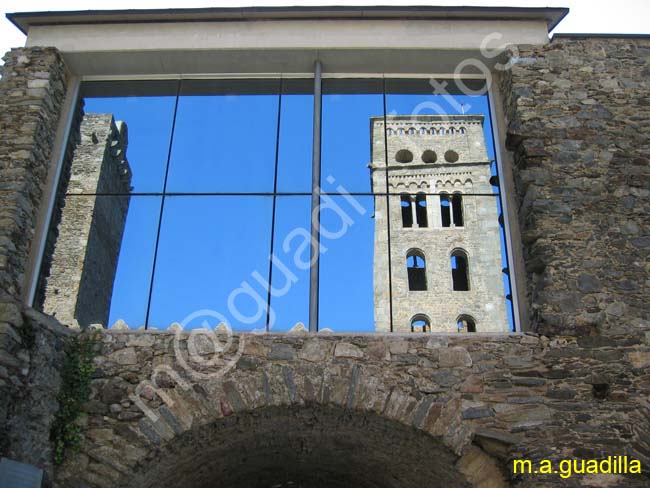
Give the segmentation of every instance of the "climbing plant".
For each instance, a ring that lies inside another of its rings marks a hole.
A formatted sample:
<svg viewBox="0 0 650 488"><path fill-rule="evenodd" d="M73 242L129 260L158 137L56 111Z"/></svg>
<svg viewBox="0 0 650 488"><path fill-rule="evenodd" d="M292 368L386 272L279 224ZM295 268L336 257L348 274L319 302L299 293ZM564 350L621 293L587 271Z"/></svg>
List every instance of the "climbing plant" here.
<svg viewBox="0 0 650 488"><path fill-rule="evenodd" d="M89 400L91 378L93 370L92 362L97 352L97 332L89 334L82 334L71 337L65 347L65 357L61 372L61 388L57 398L59 409L56 414L51 429L51 438L54 448L54 460L57 465L62 463L68 450L76 451L79 447L81 438L80 429L77 421L83 412L83 405Z"/></svg>

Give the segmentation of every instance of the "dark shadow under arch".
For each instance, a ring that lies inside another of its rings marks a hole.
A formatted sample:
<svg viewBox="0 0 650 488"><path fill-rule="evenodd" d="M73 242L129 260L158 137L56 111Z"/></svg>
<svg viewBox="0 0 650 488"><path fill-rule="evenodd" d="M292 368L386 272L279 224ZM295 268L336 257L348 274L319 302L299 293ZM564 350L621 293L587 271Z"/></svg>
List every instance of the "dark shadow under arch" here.
<svg viewBox="0 0 650 488"><path fill-rule="evenodd" d="M267 407L247 413L238 413L179 435L151 454L134 475L119 485L128 488L149 488L162 486L166 488L301 488L372 488L469 487L467 480L455 467L457 457L441 441L419 430L370 412L349 411L338 407L311 405L306 407L294 406Z"/></svg>

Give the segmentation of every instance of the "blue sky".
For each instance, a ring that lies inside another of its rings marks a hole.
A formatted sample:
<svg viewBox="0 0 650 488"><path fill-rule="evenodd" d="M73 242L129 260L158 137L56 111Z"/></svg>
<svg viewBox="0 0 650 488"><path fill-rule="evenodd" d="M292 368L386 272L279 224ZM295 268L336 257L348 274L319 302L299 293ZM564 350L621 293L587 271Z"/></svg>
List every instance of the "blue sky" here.
<svg viewBox="0 0 650 488"><path fill-rule="evenodd" d="M162 192L168 152L170 156L167 192L272 192L278 132L278 107L281 102L277 186L278 192L309 193L311 183L312 95L283 93L281 100L277 94L180 95L172 144L169 152L176 96L158 97L85 98L87 112L113 113L116 119L126 121L129 129L128 157L133 173L133 190L118 268L109 323L122 318L132 327L144 325L162 197L137 194ZM199 309L212 309L222 314L234 328L245 330L263 329L265 324L273 202L272 196L250 195L184 195L165 198L148 324L161 329ZM372 331L374 327L372 278L374 229L373 196L354 196L365 211L363 216L342 195L333 199L354 220L341 239L321 241L326 249L321 258L320 306L320 327L343 331ZM340 183L350 192L370 192L370 179L367 165L370 157L369 118L383 114L383 97L380 92L367 94L327 94L323 95L322 163L323 189L333 192ZM283 249L284 240L298 228L309 232L310 195L277 196L274 253L279 262L273 265L273 288L289 292L271 298L275 331L288 330L298 321L308 324L309 271L296 266L294 260L300 238L295 236L287 249ZM455 96L452 100L424 93L386 95L387 114L411 114L422 101L436 102L448 113L456 113L461 103L467 113L486 115L485 131L489 154L494 157L486 97ZM338 213L325 210L322 215L322 226L334 232L342 226ZM330 174L337 180L331 185L324 180ZM228 297L235 292L235 299L229 306Z"/></svg>

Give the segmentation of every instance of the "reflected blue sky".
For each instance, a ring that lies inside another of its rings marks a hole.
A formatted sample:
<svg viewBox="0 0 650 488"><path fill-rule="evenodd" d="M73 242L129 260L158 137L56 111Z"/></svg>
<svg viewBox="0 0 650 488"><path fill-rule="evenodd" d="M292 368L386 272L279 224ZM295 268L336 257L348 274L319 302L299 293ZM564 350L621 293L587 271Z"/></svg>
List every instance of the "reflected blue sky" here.
<svg viewBox="0 0 650 488"><path fill-rule="evenodd" d="M198 310L211 309L220 313L237 330L264 329L267 317L265 311L260 312L260 299L266 304L273 205L272 196L191 196L165 197L149 318L150 326L164 328ZM313 95L301 93L270 94L182 95L179 99L170 160L167 190L173 192L273 192L277 150L277 191L309 193L311 186ZM374 202L371 196L354 197L364 210L363 216L343 197L332 198L354 220L341 239L322 239L320 298L320 327L341 331L374 331L373 302ZM341 184L348 192L370 192L370 176L367 165L370 161L369 119L384 114L383 93L341 93L323 94L322 143L322 185L325 191L334 191ZM85 98L85 111L95 113L113 113L116 120L126 120L129 130L128 158L133 171L133 192L161 192L172 134L175 97L144 97ZM134 328L144 325L162 200L161 196L132 196L111 304L110 324L121 318ZM278 196L276 201L273 282L277 294L271 296L273 331L287 331L297 322L308 324L309 270L297 267L294 260L301 241L299 229L309 232L310 196ZM489 157L494 158L487 98L391 92L390 87L385 99L387 114L418 114L459 113L486 115L484 126ZM327 210L321 215L324 228L341 228L340 216ZM228 303L228 297L242 288L248 291L236 293L236 311ZM335 178L332 184L324 180L329 174Z"/></svg>

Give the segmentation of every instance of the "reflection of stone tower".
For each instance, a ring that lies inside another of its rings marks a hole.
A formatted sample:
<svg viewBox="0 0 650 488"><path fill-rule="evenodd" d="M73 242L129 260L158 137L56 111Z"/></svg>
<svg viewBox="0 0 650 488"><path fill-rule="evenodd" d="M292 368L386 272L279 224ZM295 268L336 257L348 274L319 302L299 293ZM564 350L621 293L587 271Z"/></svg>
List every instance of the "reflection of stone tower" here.
<svg viewBox="0 0 650 488"><path fill-rule="evenodd" d="M482 115L433 116L429 115L403 116L387 116L386 138L384 138L384 117L371 118L372 155L371 172L374 192L385 193L387 182L390 195L390 262L391 266L393 327L394 332L404 332L429 330L443 332L469 331L486 332L507 332L509 328L506 311L496 196L472 196L467 193L492 195L490 163L486 151ZM377 331L390 331L388 234L386 222L386 196L377 196L375 200L375 250L374 273L375 326Z"/></svg>
<svg viewBox="0 0 650 488"><path fill-rule="evenodd" d="M85 114L80 128L81 140L74 152L67 189L68 193L85 195L68 195L62 199L55 249L49 264L49 275L46 280L43 308L44 312L52 314L64 324L85 327L93 323L107 324L116 269L130 198L131 171L126 156L128 140L126 123L114 122L111 114ZM123 196L101 196L97 194L118 194Z"/></svg>

